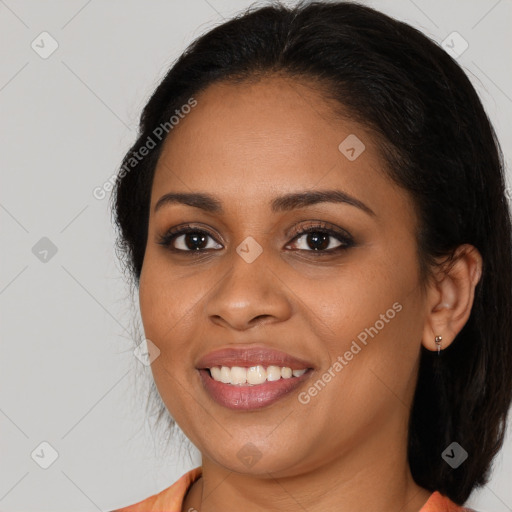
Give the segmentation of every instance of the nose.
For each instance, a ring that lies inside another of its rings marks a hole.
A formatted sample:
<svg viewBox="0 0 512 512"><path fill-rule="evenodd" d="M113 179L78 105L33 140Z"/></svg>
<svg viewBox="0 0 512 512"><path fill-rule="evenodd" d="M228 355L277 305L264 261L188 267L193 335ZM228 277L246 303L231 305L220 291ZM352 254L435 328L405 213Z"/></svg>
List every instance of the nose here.
<svg viewBox="0 0 512 512"><path fill-rule="evenodd" d="M250 263L244 260L238 253L234 251L229 269L212 292L209 299L206 303L206 314L213 323L237 330L247 330L257 325L285 321L291 316L292 306L288 295L289 290L279 277L276 271L272 269L263 254Z"/></svg>

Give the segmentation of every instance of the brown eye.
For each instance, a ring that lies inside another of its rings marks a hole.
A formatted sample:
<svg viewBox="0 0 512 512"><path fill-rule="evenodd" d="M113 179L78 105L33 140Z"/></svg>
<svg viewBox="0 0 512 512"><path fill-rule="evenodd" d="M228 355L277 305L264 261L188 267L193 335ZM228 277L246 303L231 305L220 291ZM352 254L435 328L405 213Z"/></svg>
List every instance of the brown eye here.
<svg viewBox="0 0 512 512"><path fill-rule="evenodd" d="M324 225L310 226L299 231L296 235L293 240L302 241L302 246L297 248L297 250L302 250L307 252L326 253L336 252L353 246L354 242L352 238L347 232L325 227L325 223Z"/></svg>
<svg viewBox="0 0 512 512"><path fill-rule="evenodd" d="M291 247L289 244L286 248L320 254L328 254L343 250L353 246L354 242L351 236L345 231L326 227L325 222L320 225L310 226L304 229L297 231L293 240L301 241L301 247ZM171 229L164 235L159 238L158 244L163 246L174 252L189 253L196 254L212 250L217 250L222 248L221 244L217 243L212 234L207 231L187 225Z"/></svg>
<svg viewBox="0 0 512 512"><path fill-rule="evenodd" d="M297 240L304 239L303 247L298 247L299 250L308 250L307 247L312 250L316 251L320 251L331 250L344 244L342 243L344 242L338 241L338 245L332 246L333 241L332 240L333 236L327 233L315 231L304 234L297 238Z"/></svg>
<svg viewBox="0 0 512 512"><path fill-rule="evenodd" d="M222 248L222 246L218 247L208 246L208 238L214 240L211 234L206 231L190 227L172 229L159 239L159 244L177 252L200 252L205 250Z"/></svg>

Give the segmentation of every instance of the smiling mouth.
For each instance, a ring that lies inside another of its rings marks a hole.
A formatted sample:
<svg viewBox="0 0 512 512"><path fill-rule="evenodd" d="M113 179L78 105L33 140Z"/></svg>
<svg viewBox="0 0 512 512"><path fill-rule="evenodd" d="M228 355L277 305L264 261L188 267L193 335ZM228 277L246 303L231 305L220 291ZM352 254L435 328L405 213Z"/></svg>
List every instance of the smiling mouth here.
<svg viewBox="0 0 512 512"><path fill-rule="evenodd" d="M215 366L207 369L212 379L222 383L237 386L253 386L262 384L266 382L274 382L283 379L290 379L304 375L311 368L295 369L291 369L290 367L273 365L266 366L260 365L248 367L235 366L231 367L225 366Z"/></svg>
<svg viewBox="0 0 512 512"><path fill-rule="evenodd" d="M211 400L217 404L232 410L247 411L264 408L290 395L309 380L315 370L314 364L306 359L262 345L247 346L239 345L218 349L203 356L195 363L203 388Z"/></svg>
<svg viewBox="0 0 512 512"><path fill-rule="evenodd" d="M297 369L293 370L289 367L267 366L258 366L248 367L215 367L198 369L203 388L215 403L231 410L244 411L258 410L271 405L290 395L308 380L313 372L312 368ZM216 378L229 382L224 382Z"/></svg>

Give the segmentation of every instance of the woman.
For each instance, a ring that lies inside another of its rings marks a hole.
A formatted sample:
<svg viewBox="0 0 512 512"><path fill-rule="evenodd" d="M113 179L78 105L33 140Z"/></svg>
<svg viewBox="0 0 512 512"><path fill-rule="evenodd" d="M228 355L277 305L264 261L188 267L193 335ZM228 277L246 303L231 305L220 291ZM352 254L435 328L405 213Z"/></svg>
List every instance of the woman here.
<svg viewBox="0 0 512 512"><path fill-rule="evenodd" d="M124 159L115 189L114 206L121 246L137 287L152 372L162 406L202 454L202 463L169 488L121 511L307 510L424 512L461 511L472 490L488 482L490 464L502 445L512 388L511 229L500 148L477 94L456 61L417 30L367 7L349 3L318 2L294 7L272 6L249 11L202 36L180 57L157 88L142 113L139 138Z"/></svg>

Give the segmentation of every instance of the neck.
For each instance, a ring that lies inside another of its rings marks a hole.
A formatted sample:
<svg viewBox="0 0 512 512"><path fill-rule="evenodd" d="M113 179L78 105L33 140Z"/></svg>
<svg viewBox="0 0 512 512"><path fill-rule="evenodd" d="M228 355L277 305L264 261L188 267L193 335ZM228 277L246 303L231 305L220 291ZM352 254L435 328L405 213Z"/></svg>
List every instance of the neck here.
<svg viewBox="0 0 512 512"><path fill-rule="evenodd" d="M431 492L417 485L412 478L407 460L406 447L399 449L399 439L406 439L405 426L392 421L386 428L379 427L378 432L364 433L365 445L355 442L350 443L353 448L336 459L317 465L313 469L284 474L266 472L258 475L242 474L223 468L207 457L203 457L202 476L192 487L186 497L182 511L194 508L203 512L217 512L228 508L233 510L281 512L285 509L302 509L311 512L366 512L373 509L382 512L418 512L429 498Z"/></svg>

